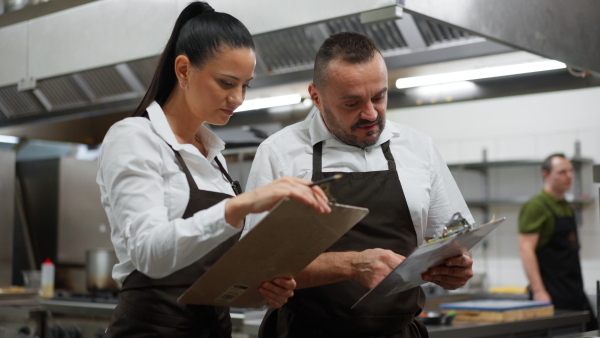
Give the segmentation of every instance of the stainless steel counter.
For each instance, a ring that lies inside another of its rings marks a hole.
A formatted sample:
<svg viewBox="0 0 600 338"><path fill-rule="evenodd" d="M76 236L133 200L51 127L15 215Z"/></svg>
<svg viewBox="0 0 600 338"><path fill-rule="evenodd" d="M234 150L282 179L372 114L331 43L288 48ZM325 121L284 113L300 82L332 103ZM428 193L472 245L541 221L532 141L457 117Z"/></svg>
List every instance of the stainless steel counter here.
<svg viewBox="0 0 600 338"><path fill-rule="evenodd" d="M110 318L117 304L98 303L92 302L69 301L49 299L42 299L40 302L41 306L53 314L75 315L82 316L89 316Z"/></svg>
<svg viewBox="0 0 600 338"><path fill-rule="evenodd" d="M456 322L451 325L427 325L430 338L454 338L459 337L463 338L478 337L566 337L572 338L581 337L594 337L582 335L585 327L584 323L588 320L589 313L584 311L578 312L558 312L552 317L502 323L488 323ZM262 318L253 318L255 319L245 320L242 332L252 337L257 337L258 331Z"/></svg>
<svg viewBox="0 0 600 338"><path fill-rule="evenodd" d="M586 311L563 311L557 310L554 316L550 317L501 323L454 322L451 326L433 325L427 327L429 332L430 338L440 338L459 337L463 338L478 337L555 337L566 336L576 334L582 334L585 330L585 324L589 318L589 313Z"/></svg>

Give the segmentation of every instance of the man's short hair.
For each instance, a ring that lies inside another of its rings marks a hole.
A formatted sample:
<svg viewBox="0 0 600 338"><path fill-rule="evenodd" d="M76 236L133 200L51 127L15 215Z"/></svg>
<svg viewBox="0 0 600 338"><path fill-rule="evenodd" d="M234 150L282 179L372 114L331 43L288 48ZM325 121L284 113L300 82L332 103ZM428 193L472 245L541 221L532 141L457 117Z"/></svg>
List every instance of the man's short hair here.
<svg viewBox="0 0 600 338"><path fill-rule="evenodd" d="M541 166L542 172L546 171L546 172L550 173L552 169L552 159L555 157L560 157L566 159L566 157L564 154L560 153L554 153L556 154L549 155L542 163L542 168Z"/></svg>
<svg viewBox="0 0 600 338"><path fill-rule="evenodd" d="M314 67L313 82L318 89L325 85L327 76L327 68L330 62L335 59L341 59L346 62L354 64L366 63L374 58L376 52L381 54L374 42L368 37L362 34L354 32L341 32L333 34L324 41L317 53L315 60Z"/></svg>

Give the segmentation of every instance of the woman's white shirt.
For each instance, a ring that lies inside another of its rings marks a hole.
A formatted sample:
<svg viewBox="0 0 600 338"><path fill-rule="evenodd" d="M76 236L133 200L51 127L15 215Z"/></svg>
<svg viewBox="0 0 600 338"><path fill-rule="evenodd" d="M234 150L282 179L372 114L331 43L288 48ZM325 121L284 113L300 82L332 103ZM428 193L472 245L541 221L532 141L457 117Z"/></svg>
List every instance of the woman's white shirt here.
<svg viewBox="0 0 600 338"><path fill-rule="evenodd" d="M107 214L111 227L111 237L119 262L113 269L113 278L121 284L132 271L137 270L152 278L164 277L193 263L224 241L240 231L227 223L224 218L225 200L210 208L197 212L191 218L181 219L189 200L189 187L184 173L179 166L173 150L179 151L190 171L199 189L235 195L230 184L219 170L215 160L216 156L225 167L226 163L220 152L224 149L225 143L203 125L197 135L209 154L205 158L194 145L178 143L160 106L155 101L147 108L149 119L138 117L127 118L114 124L105 136L99 156L97 182L100 187L102 204Z"/></svg>

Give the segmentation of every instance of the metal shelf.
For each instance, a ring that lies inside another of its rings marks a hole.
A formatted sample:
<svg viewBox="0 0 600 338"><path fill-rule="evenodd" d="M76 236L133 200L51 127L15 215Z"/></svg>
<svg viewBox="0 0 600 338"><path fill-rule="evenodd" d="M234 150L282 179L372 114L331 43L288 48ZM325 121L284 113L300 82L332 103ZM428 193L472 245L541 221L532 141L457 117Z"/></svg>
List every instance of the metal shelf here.
<svg viewBox="0 0 600 338"><path fill-rule="evenodd" d="M465 199L468 207L479 208L483 211L483 221L486 222L489 218L489 207L493 205L521 205L528 201L536 192L532 191L530 196L510 198L492 198L490 195L490 185L489 170L498 168L538 166L540 167L544 160L530 159L509 160L495 161L487 161L487 152L484 148L482 156L483 160L479 162L451 163L447 166L452 170L460 170L464 171L468 170L478 172L481 176L483 193L481 198ZM573 195L579 197L569 202L575 206L576 218L581 221L581 207L594 201L595 200L582 193L582 176L581 172L584 164L594 164L593 160L589 158L585 158L580 155L580 145L577 141L575 144L575 155L570 160L573 164Z"/></svg>
<svg viewBox="0 0 600 338"><path fill-rule="evenodd" d="M448 164L449 169L454 169L479 170L479 171L492 168L508 167L521 166L538 166L542 164L543 160L506 160L504 161L490 161L474 162L460 163ZM584 164L593 163L593 159L578 157L574 157L569 160L575 164Z"/></svg>

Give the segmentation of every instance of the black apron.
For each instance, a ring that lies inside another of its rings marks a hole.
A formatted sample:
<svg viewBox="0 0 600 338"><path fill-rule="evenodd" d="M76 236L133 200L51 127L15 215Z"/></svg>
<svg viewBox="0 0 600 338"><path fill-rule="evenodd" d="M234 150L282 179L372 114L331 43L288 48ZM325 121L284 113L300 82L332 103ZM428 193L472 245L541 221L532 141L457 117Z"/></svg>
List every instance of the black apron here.
<svg viewBox="0 0 600 338"><path fill-rule="evenodd" d="M552 299L552 303L556 309L579 310L588 310L593 315L589 301L584 291L584 287L579 256L579 251L580 247L578 239L576 220L574 216L558 217L552 207L545 202L543 202L552 213L554 215L555 225L554 233L546 245L536 251L537 258L541 277L545 287ZM597 329L597 322L593 320L596 324Z"/></svg>
<svg viewBox="0 0 600 338"><path fill-rule="evenodd" d="M181 304L177 303L177 299L232 246L237 242L242 233L238 233L219 245L196 262L163 278L155 279L149 277L136 270L129 275L123 283L119 301L105 337L231 337L232 325L228 307L221 307ZM190 197L183 216L184 219L191 217L197 212L208 208L232 196L227 194L198 189L189 170L179 152L174 150L177 160L185 175L190 189ZM239 194L241 190L237 181L233 182L217 158L215 159L221 171L231 184L235 194Z"/></svg>
<svg viewBox="0 0 600 338"><path fill-rule="evenodd" d="M428 337L427 331L423 324L414 318L421 312L425 299L424 293L420 287L405 291L375 305L363 305L351 310L352 305L369 290L355 281L343 282L295 290L295 295L279 310L270 309L262 323L259 336L267 338L278 337L294 338L379 337ZM388 163L388 171L344 173L341 179L330 182L331 192L338 203L369 208L369 214L327 250L332 252L359 251L375 248L389 249L403 256L408 256L417 245L417 237L388 142L382 144L381 148ZM322 143L317 143L313 148L313 182L331 176L338 172L322 173Z"/></svg>

